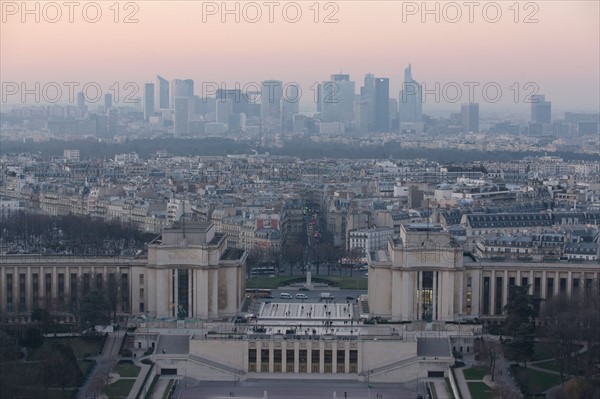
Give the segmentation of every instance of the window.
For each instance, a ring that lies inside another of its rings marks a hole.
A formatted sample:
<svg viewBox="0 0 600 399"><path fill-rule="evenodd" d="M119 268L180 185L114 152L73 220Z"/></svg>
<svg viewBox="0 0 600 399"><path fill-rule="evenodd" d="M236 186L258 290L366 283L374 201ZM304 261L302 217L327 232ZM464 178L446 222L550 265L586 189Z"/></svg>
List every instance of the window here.
<svg viewBox="0 0 600 399"><path fill-rule="evenodd" d="M324 350L324 372L327 373L332 373L332 350Z"/></svg>
<svg viewBox="0 0 600 399"><path fill-rule="evenodd" d="M275 349L274 352L274 372L280 372L283 370L281 369L282 363L282 350L280 349Z"/></svg>
<svg viewBox="0 0 600 399"><path fill-rule="evenodd" d="M294 372L295 353L293 349L287 349L286 352L286 372Z"/></svg>
<svg viewBox="0 0 600 399"><path fill-rule="evenodd" d="M299 371L302 372L307 372L307 350L305 349L300 349L299 352Z"/></svg>
<svg viewBox="0 0 600 399"><path fill-rule="evenodd" d="M313 373L319 373L320 371L320 350L314 350L314 349L310 352L312 352L311 359L312 365L311 369Z"/></svg>
<svg viewBox="0 0 600 399"><path fill-rule="evenodd" d="M269 372L269 349L261 349L261 372Z"/></svg>
<svg viewBox="0 0 600 399"><path fill-rule="evenodd" d="M139 283L140 285L144 285L144 274L140 274L139 277Z"/></svg>
<svg viewBox="0 0 600 399"><path fill-rule="evenodd" d="M357 373L358 371L357 364L358 366L358 351L356 350L350 350L349 358L350 366L350 372L353 373Z"/></svg>
<svg viewBox="0 0 600 399"><path fill-rule="evenodd" d="M337 354L336 358L337 362L337 373L345 373L345 350L337 350Z"/></svg>

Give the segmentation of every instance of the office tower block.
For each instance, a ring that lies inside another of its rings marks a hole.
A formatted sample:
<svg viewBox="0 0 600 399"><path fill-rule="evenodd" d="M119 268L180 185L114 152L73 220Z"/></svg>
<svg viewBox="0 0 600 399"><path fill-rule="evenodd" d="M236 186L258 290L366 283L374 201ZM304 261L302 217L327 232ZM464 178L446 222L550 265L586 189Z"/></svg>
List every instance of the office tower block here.
<svg viewBox="0 0 600 399"><path fill-rule="evenodd" d="M407 122L413 123L417 122L418 123L422 122L422 85L413 79L411 66L410 63L404 72L404 80L399 98L399 119L400 123Z"/></svg>
<svg viewBox="0 0 600 399"><path fill-rule="evenodd" d="M169 109L169 99L170 101L169 92L169 82L161 76L157 75L155 87L155 108L159 110L165 109Z"/></svg>
<svg viewBox="0 0 600 399"><path fill-rule="evenodd" d="M154 104L154 83L146 83L144 87L144 96L143 103L144 121L148 121L150 117L155 113Z"/></svg>
<svg viewBox="0 0 600 399"><path fill-rule="evenodd" d="M360 116L361 122L360 120L361 131L366 132L370 132L374 131L375 121L375 79L374 75L369 73L365 75L363 85L360 90Z"/></svg>
<svg viewBox="0 0 600 399"><path fill-rule="evenodd" d="M175 79L171 81L170 102L171 106L174 110L175 98L193 98L194 94L194 81L190 79L184 79L186 80L179 79Z"/></svg>
<svg viewBox="0 0 600 399"><path fill-rule="evenodd" d="M389 78L376 78L375 81L374 115L374 131L381 132L389 131Z"/></svg>
<svg viewBox="0 0 600 399"><path fill-rule="evenodd" d="M301 93L300 88L297 84L289 84L285 86L283 93L281 111L282 109L282 127L284 131L293 131L293 116L299 113L299 106Z"/></svg>
<svg viewBox="0 0 600 399"><path fill-rule="evenodd" d="M321 101L321 120L325 122L341 122L349 126L355 119L354 109L355 97L355 82L350 80L348 74L336 74L331 76L331 80L320 83L320 92L319 97Z"/></svg>
<svg viewBox="0 0 600 399"><path fill-rule="evenodd" d="M396 130L398 127L398 100L394 98L390 98L389 101L389 125L392 130Z"/></svg>
<svg viewBox="0 0 600 399"><path fill-rule="evenodd" d="M118 110L114 108L110 108L108 112L108 135L110 136L114 136L118 134Z"/></svg>
<svg viewBox="0 0 600 399"><path fill-rule="evenodd" d="M87 111L87 105L86 107L85 97L83 92L78 92L77 97L77 114L79 118L83 118L85 115Z"/></svg>
<svg viewBox="0 0 600 399"><path fill-rule="evenodd" d="M111 109L113 102L113 97L111 93L106 93L104 97L104 107L106 113L110 107Z"/></svg>
<svg viewBox="0 0 600 399"><path fill-rule="evenodd" d="M189 132L189 103L190 99L186 97L178 97L174 99L175 108L174 109L174 132L175 136L187 135Z"/></svg>
<svg viewBox="0 0 600 399"><path fill-rule="evenodd" d="M551 102L545 100L545 95L531 95L531 122L536 123L551 123Z"/></svg>
<svg viewBox="0 0 600 399"><path fill-rule="evenodd" d="M463 132L479 132L479 103L471 103L467 104L461 104L461 124Z"/></svg>
<svg viewBox="0 0 600 399"><path fill-rule="evenodd" d="M234 114L233 110L234 106L232 99L222 98L224 99L216 99L216 123L230 124L230 117Z"/></svg>
<svg viewBox="0 0 600 399"><path fill-rule="evenodd" d="M281 81L273 80L268 80L261 83L261 104L260 111L262 129L263 131L278 130L281 128L281 122L282 118L281 109L281 103L283 95L283 85Z"/></svg>

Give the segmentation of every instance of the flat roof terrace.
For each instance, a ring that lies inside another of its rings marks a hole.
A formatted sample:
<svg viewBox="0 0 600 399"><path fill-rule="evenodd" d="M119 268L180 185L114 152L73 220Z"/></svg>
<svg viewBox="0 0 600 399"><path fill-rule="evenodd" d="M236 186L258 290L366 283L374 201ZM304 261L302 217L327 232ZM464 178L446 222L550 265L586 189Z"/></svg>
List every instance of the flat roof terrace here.
<svg viewBox="0 0 600 399"><path fill-rule="evenodd" d="M309 322L320 321L336 321L353 320L354 316L354 305L346 303L307 303L271 302L263 302L260 307L257 317L258 321L269 320L305 320Z"/></svg>

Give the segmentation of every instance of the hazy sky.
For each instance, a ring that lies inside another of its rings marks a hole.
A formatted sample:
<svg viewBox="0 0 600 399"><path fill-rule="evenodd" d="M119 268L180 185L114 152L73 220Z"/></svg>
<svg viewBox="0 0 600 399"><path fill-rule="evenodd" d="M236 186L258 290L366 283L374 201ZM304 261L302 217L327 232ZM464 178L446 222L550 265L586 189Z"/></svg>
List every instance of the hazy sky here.
<svg viewBox="0 0 600 399"><path fill-rule="evenodd" d="M439 22L435 21L436 14L423 15L422 2L384 1L341 1L316 3L320 11L315 23L314 1L280 2L273 12L274 23L269 23L269 7L263 2L228 2L227 7L234 9L238 3L240 22L234 22L235 15L222 15L222 2L180 1L154 1L120 2L117 24L112 1L80 2L73 12L73 22L69 22L69 9L61 0L49 6L44 2L28 2L31 9L38 3L40 21L36 23L34 14L23 15L22 2L2 1L2 23L0 35L0 71L2 83L96 82L107 92L113 81L121 86L130 81L141 83L153 81L157 73L168 79L189 78L196 80L196 94L201 94L201 82L225 82L229 85L272 79L299 83L303 90L303 104L310 103L313 95L309 88L313 82L325 80L333 73L348 73L361 86L365 72L390 78L390 96L397 98L406 65L412 63L414 77L432 91L438 81L441 99L457 96L452 81L463 87L462 96L455 102L468 102L468 90L463 82L479 82L473 100L487 106L481 87L495 81L503 91L498 105L513 106L516 99L525 110L524 97L536 87L553 103L553 109L594 110L599 108L600 42L600 1L546 1L524 2L504 1L495 2L479 1L472 14L473 22L469 22L469 7L463 2L426 2L430 10L439 9ZM426 98L424 110L437 108L432 93ZM258 22L252 24L247 18L256 18L258 8L263 14ZM103 12L97 23L87 22L96 18L96 7ZM125 16L132 13L136 23L124 23ZM324 23L325 16L331 14L338 22ZM292 24L298 8L303 14ZM491 86L488 97L493 98L495 88ZM452 104L442 104L437 107L454 108ZM498 8L502 14L494 24ZM535 86L524 87L527 82L534 82ZM213 16L202 11L217 11ZM523 23L529 17L533 23Z"/></svg>

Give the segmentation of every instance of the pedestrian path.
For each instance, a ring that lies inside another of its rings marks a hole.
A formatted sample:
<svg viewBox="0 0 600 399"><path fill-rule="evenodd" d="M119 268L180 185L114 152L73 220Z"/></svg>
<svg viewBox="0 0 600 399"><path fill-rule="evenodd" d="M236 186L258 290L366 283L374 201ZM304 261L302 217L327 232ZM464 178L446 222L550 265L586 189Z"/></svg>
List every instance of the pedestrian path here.
<svg viewBox="0 0 600 399"><path fill-rule="evenodd" d="M127 399L135 399L140 391L148 373L150 370L150 365L144 364L137 360L134 360L133 364L141 368L141 369L134 384L131 389Z"/></svg>
<svg viewBox="0 0 600 399"><path fill-rule="evenodd" d="M445 380L441 379L438 379L430 381L434 385L437 398L440 399L450 399L447 386Z"/></svg>
<svg viewBox="0 0 600 399"><path fill-rule="evenodd" d="M169 385L170 379L166 378L159 378L156 385L155 386L154 391L152 395L152 399L162 399Z"/></svg>
<svg viewBox="0 0 600 399"><path fill-rule="evenodd" d="M96 365L86 380L84 384L79 390L77 394L77 399L87 399L96 397L99 392L96 392L99 387L97 382L107 376L109 372L117 362L119 358L119 351L126 332L119 329L119 331L109 333L104 345L103 351L96 359Z"/></svg>
<svg viewBox="0 0 600 399"><path fill-rule="evenodd" d="M457 368L453 370L455 371L455 373L456 381L458 385L458 388L463 399L472 399L470 393L467 382L464 376L463 369L464 368Z"/></svg>

